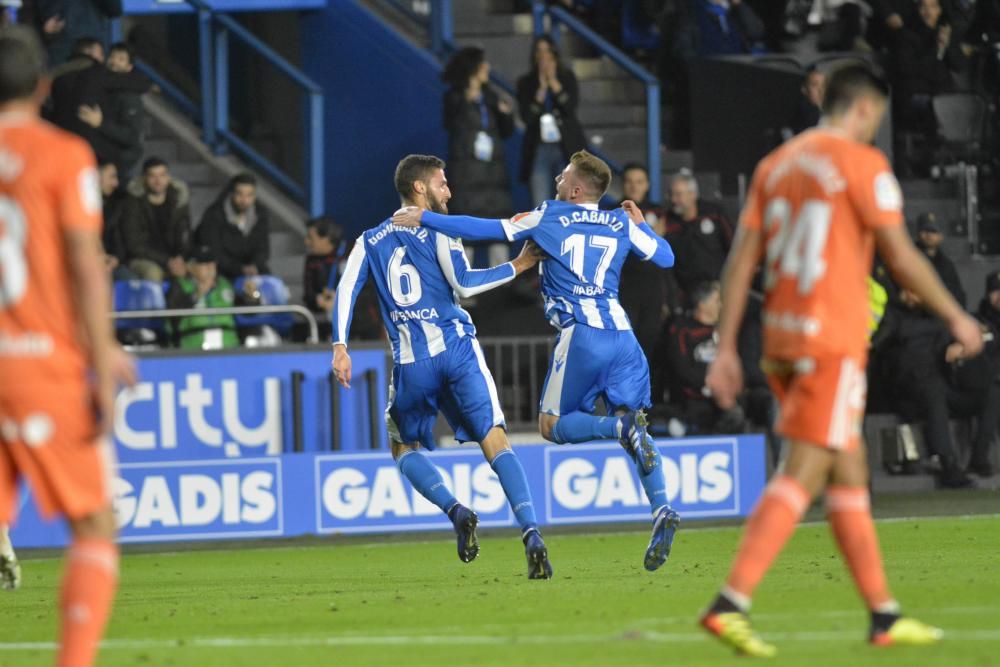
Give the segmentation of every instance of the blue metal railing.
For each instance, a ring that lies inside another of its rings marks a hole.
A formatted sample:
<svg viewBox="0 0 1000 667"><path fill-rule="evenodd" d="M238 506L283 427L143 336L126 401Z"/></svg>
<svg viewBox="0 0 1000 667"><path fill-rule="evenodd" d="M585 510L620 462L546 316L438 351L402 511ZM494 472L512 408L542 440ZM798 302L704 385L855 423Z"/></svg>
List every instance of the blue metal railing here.
<svg viewBox="0 0 1000 667"><path fill-rule="evenodd" d="M649 197L653 201L661 201L660 116L660 83L658 79L616 47L608 42L572 14L559 6L547 6L543 0L534 0L532 6L535 35L539 36L548 32L557 43L561 35L558 29L560 24L572 31L624 70L644 84L646 90L647 124L647 168L651 177ZM546 17L549 21L549 30L546 31Z"/></svg>
<svg viewBox="0 0 1000 667"><path fill-rule="evenodd" d="M304 205L313 217L325 213L323 131L325 99L322 88L305 74L228 15L216 12L203 0L184 0L197 13L198 33L200 101L196 103L147 64L137 61L138 68L161 88L166 96L201 125L203 141L217 154L223 154L230 147ZM267 61L308 95L308 121L306 129L305 185L300 183L230 130L229 123L229 37L234 37Z"/></svg>

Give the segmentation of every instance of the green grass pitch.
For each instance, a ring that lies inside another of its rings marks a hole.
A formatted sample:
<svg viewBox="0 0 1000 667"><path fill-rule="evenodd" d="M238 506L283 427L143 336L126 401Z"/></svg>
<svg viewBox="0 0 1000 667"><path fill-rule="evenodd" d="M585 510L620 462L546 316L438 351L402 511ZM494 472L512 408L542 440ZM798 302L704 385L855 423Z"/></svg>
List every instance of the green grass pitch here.
<svg viewBox="0 0 1000 667"><path fill-rule="evenodd" d="M672 557L660 572L646 573L641 564L647 537L646 532L554 532L546 536L556 577L549 581L528 581L521 543L512 530L484 534L479 560L467 565L457 560L453 541L437 535L426 541L314 541L304 546L202 549L183 552L129 553L123 558L121 587L99 665L338 665L700 665L743 664L696 628L695 618L724 577L740 534L735 527L699 528L694 524L679 533ZM900 519L878 523L891 584L907 612L945 628L946 640L936 647L875 649L864 642L868 619L823 524L803 524L757 593L752 617L761 633L780 647L774 665L1000 665L1000 517ZM0 666L51 665L59 559L25 558L23 590L0 595Z"/></svg>

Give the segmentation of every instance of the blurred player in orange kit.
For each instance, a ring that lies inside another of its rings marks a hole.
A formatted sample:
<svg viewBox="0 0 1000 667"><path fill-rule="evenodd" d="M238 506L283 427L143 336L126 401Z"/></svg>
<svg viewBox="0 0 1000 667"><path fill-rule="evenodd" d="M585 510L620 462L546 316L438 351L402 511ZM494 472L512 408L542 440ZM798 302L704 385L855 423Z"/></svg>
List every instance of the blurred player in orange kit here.
<svg viewBox="0 0 1000 667"><path fill-rule="evenodd" d="M930 310L946 321L965 356L975 356L982 348L980 328L951 297L925 258L913 247L903 223L901 190L882 151L870 146L887 108L888 85L862 64L837 69L828 82L820 127L796 136L767 156L757 167L723 279L723 305L717 357L705 382L722 408L732 406L742 385L741 363L737 351L737 336L757 264L764 261L764 351L762 363L781 406L776 429L787 440L786 457L747 521L740 547L725 585L700 620L704 628L741 654L772 657L777 650L752 631L747 615L754 590L784 546L813 498L824 490L828 521L857 587L871 614L870 642L877 645L934 643L942 631L903 615L888 588L869 504L868 473L860 429L864 410L869 308L866 283L876 247L898 283L919 295Z"/></svg>
<svg viewBox="0 0 1000 667"><path fill-rule="evenodd" d="M13 520L19 476L28 480L43 515L62 514L68 519L71 536L60 593L61 630L58 666L91 666L110 611L117 582L118 557L110 490L114 461L108 433L112 422L114 394L119 383L134 384L134 364L113 339L109 313L110 290L101 247L102 206L94 157L87 143L40 120L37 113L48 88L43 50L31 30L17 26L0 29L0 524Z"/></svg>

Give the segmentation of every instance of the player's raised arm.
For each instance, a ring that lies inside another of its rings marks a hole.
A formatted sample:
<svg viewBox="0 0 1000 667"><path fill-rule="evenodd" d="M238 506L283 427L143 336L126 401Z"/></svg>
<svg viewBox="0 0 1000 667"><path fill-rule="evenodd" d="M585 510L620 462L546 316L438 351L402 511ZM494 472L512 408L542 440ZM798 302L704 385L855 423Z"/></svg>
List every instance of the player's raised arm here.
<svg viewBox="0 0 1000 667"><path fill-rule="evenodd" d="M436 242L437 258L446 279L461 298L468 298L505 284L524 271L536 265L541 257L534 245L525 248L518 257L511 261L488 269L473 269L469 266L467 257L461 240L447 237L438 232Z"/></svg>
<svg viewBox="0 0 1000 667"><path fill-rule="evenodd" d="M347 343L356 300L368 277L369 265L363 236L359 236L350 254L336 292L332 314L334 357L332 364L335 377L345 388L350 388L351 370L351 361L347 351Z"/></svg>
<svg viewBox="0 0 1000 667"><path fill-rule="evenodd" d="M644 261L650 261L662 268L668 268L674 266L675 256L669 243L653 231L645 221L637 224L630 218L629 225L629 237L632 252L639 256Z"/></svg>

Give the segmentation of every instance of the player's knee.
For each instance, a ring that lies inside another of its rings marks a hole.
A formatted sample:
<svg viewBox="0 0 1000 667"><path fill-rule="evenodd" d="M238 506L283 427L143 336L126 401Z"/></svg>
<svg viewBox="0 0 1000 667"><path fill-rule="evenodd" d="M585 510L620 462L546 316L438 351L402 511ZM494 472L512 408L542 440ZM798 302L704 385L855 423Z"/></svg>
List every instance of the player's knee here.
<svg viewBox="0 0 1000 667"><path fill-rule="evenodd" d="M558 418L551 415L543 415L545 414L539 416L539 430L542 437L549 442L556 442L554 431Z"/></svg>
<svg viewBox="0 0 1000 667"><path fill-rule="evenodd" d="M85 539L114 540L116 536L116 523L111 507L97 512L73 519L69 521L71 533L75 539Z"/></svg>

